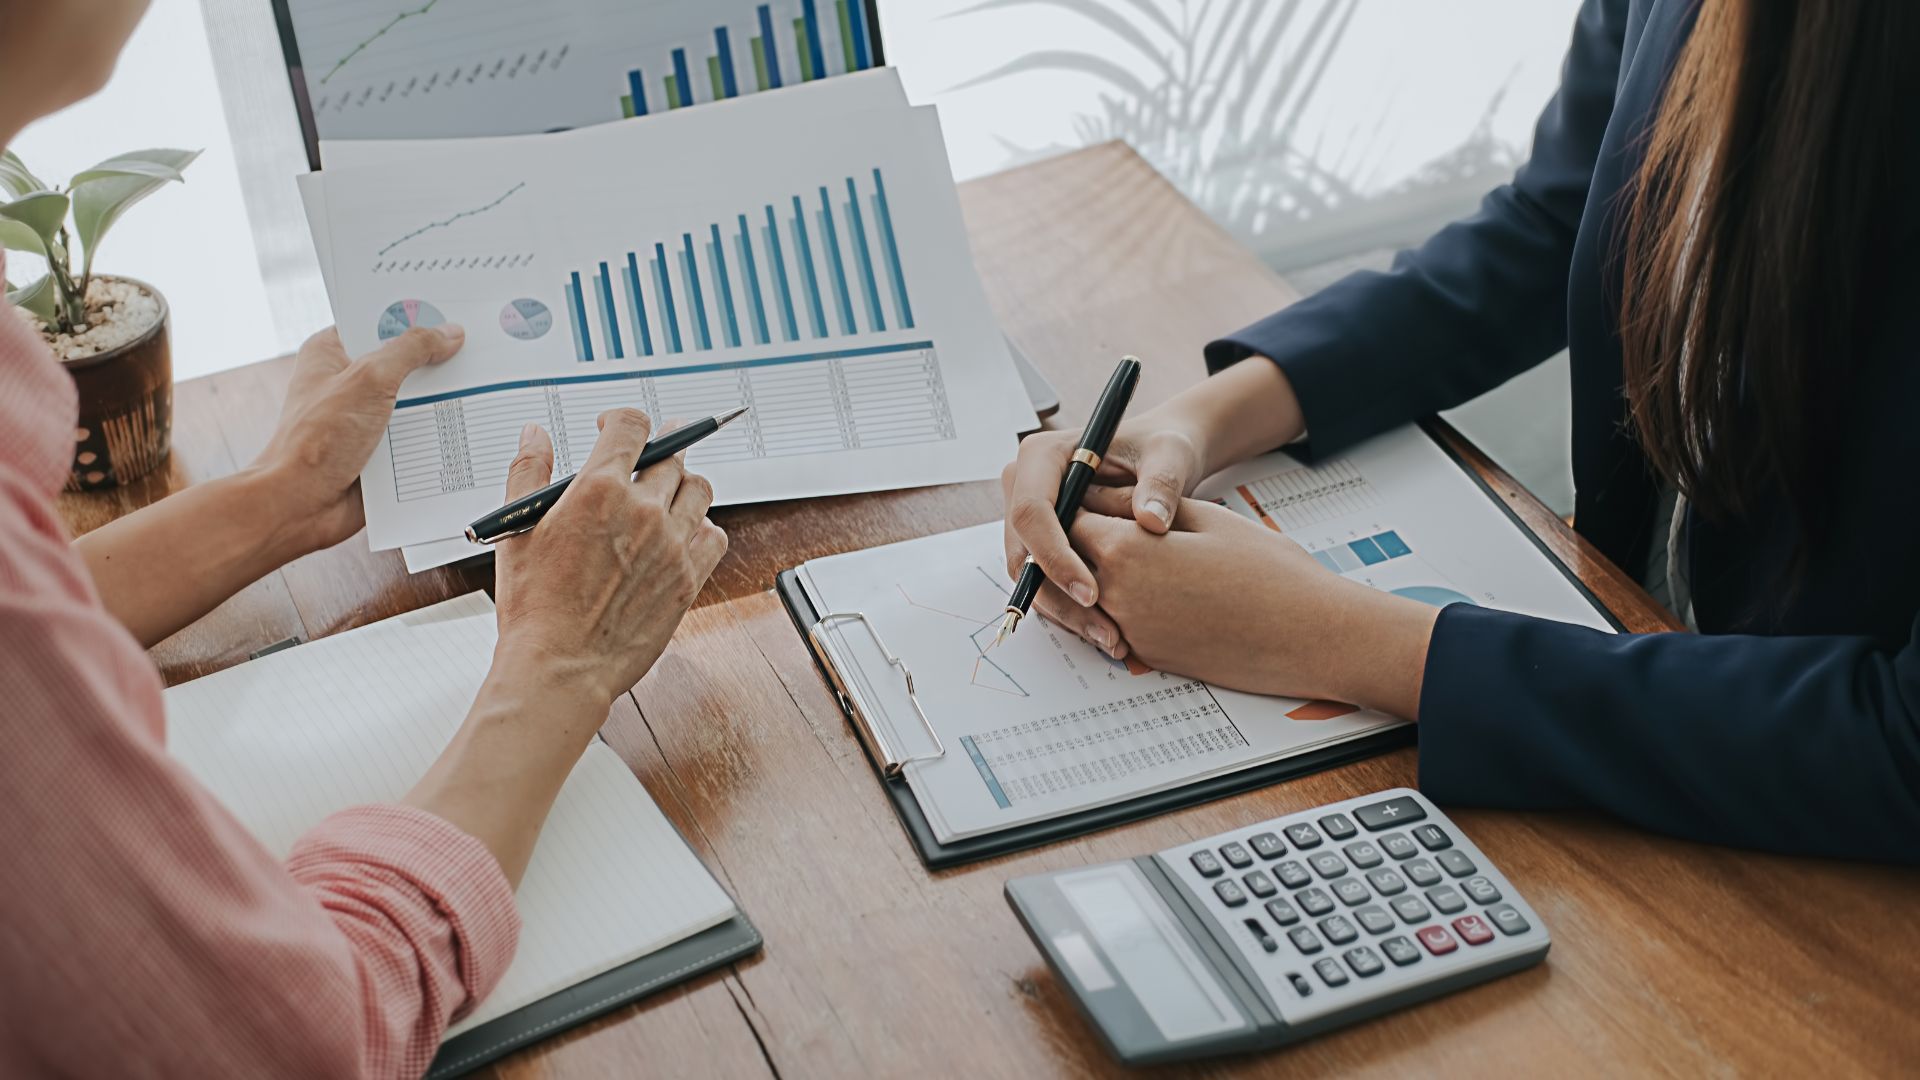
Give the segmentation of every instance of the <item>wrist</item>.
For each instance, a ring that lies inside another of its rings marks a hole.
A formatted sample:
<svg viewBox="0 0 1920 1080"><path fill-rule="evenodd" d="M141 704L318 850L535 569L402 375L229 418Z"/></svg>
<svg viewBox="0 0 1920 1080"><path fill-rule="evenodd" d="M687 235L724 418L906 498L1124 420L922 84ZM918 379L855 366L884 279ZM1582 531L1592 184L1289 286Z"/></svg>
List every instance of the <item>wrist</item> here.
<svg viewBox="0 0 1920 1080"><path fill-rule="evenodd" d="M497 648L491 667L475 699L467 727L476 732L507 730L522 734L537 733L541 743L566 756L577 756L604 723L613 697L598 690L597 685L567 665L546 662L529 653Z"/></svg>
<svg viewBox="0 0 1920 1080"><path fill-rule="evenodd" d="M1352 582L1342 582L1343 588L1328 590L1323 611L1308 624L1328 627L1331 632L1313 635L1319 655L1309 660L1308 669L1320 673L1321 685L1315 697L1351 703L1408 719L1417 719L1427 654L1440 609Z"/></svg>
<svg viewBox="0 0 1920 1080"><path fill-rule="evenodd" d="M256 550L269 555L275 568L327 546L327 539L319 535L313 521L314 513L297 495L298 490L281 469L256 462L217 482L229 486L242 509L235 519L245 521L255 536Z"/></svg>

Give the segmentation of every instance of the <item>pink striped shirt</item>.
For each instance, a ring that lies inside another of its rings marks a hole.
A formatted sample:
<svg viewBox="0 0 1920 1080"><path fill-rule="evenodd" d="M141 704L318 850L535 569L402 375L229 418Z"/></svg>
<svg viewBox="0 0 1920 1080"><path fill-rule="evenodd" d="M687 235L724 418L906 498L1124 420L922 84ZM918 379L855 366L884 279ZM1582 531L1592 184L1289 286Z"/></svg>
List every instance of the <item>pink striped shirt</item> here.
<svg viewBox="0 0 1920 1080"><path fill-rule="evenodd" d="M400 806L363 806L338 813L307 834L282 864L165 752L161 682L138 643L105 611L53 508L53 496L65 479L76 406L71 381L15 313L0 309L0 986L0 1076L399 1077L424 1073L448 1024L491 990L513 955L519 927L512 891L495 859L478 841L428 812Z"/></svg>

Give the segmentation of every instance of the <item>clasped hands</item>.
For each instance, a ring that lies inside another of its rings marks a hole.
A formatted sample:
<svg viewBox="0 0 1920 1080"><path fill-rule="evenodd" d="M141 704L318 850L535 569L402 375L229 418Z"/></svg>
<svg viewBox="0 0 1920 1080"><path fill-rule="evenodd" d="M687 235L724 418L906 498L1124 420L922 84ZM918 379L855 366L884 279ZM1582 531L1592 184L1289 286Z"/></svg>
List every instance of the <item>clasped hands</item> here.
<svg viewBox="0 0 1920 1080"><path fill-rule="evenodd" d="M1052 509L1059 483L1077 443L1077 432L1045 432L1028 437L1002 478L1006 502L1005 542L1009 573L1015 575L1030 552L1048 577L1035 606L1043 616L1117 659L1132 657L1148 667L1254 693L1351 702L1414 718L1427 645L1438 611L1331 573L1288 538L1217 504L1188 497L1201 478L1227 463L1208 460L1206 426L1181 416L1177 407L1150 412L1121 426L1070 530L1062 530Z"/></svg>

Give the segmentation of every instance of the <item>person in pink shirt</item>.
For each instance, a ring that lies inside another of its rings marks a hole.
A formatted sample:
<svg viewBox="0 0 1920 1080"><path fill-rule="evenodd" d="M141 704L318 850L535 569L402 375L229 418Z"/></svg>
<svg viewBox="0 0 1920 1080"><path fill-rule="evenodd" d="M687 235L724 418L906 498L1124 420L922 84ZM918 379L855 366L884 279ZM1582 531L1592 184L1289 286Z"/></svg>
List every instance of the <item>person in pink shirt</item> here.
<svg viewBox="0 0 1920 1080"><path fill-rule="evenodd" d="M259 459L235 475L197 485L72 542L53 509L73 451L75 387L21 315L0 309L0 866L0 1076L401 1077L423 1074L447 1025L484 998L509 963L519 930L513 895L553 799L614 701L649 669L727 546L724 533L706 519L712 489L676 461L629 476L650 429L639 411L610 411L582 475L539 528L498 548L498 642L490 672L459 734L401 804L347 809L315 827L283 863L269 854L165 752L162 683L144 651L282 563L352 537L363 525L356 478L379 440L405 375L459 351L460 329L415 330L366 358L350 359L330 330L301 349L277 431ZM0 146L30 122L97 90L146 6L145 0L0 0ZM552 478L552 443L529 424L508 481L508 497L529 492Z"/></svg>

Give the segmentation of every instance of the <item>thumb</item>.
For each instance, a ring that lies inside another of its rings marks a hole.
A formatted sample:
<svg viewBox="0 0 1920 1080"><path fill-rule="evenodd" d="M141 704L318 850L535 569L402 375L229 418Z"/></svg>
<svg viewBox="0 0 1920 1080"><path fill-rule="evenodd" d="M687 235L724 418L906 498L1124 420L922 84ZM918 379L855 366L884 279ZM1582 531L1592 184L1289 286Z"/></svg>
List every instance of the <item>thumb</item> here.
<svg viewBox="0 0 1920 1080"><path fill-rule="evenodd" d="M1197 453L1189 440L1175 433L1163 432L1152 436L1142 448L1135 469L1136 480L1132 503L1134 516L1139 525L1156 534L1168 532L1182 499L1193 481L1197 465Z"/></svg>
<svg viewBox="0 0 1920 1080"><path fill-rule="evenodd" d="M382 386L389 388L389 393L396 394L405 378L419 368L444 361L456 354L465 342L464 328L451 323L437 327L414 327L359 361Z"/></svg>
<svg viewBox="0 0 1920 1080"><path fill-rule="evenodd" d="M528 422L523 429L520 437L517 454L510 466L507 479L507 500L511 502L537 491L551 482L554 463L554 449L550 437L538 424Z"/></svg>

